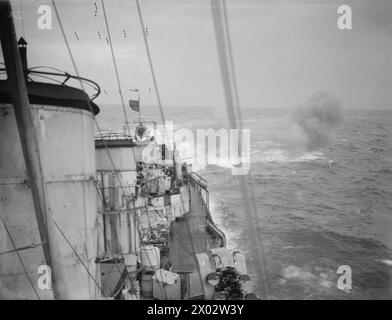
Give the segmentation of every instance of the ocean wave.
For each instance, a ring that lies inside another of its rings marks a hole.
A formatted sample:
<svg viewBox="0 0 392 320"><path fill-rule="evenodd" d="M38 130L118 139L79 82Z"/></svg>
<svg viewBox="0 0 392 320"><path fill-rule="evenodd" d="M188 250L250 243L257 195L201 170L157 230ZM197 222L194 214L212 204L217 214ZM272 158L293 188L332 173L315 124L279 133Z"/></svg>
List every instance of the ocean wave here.
<svg viewBox="0 0 392 320"><path fill-rule="evenodd" d="M326 271L322 272L314 273L303 268L293 265L284 268L281 275L281 279L280 284L285 285L289 284L289 282L293 280L302 282L310 286L320 286L326 288L331 288L336 286L336 277L331 270Z"/></svg>
<svg viewBox="0 0 392 320"><path fill-rule="evenodd" d="M388 233L392 215L392 189L390 184L392 151L390 141L377 134L376 121L391 121L381 118L370 124L366 118L359 124L357 119L348 119L336 133L338 137L327 146L312 152L305 152L293 158L278 137L283 126L277 120L248 121L252 128L251 145L251 184L260 215L257 222L262 227L266 255L265 260L270 273L280 275L271 279L272 295L281 298L321 298L373 298L391 296L390 275L392 264L392 240ZM227 168L231 165L227 161L219 166L208 166L204 174L210 183L210 196L213 217L226 234L230 245L246 253L250 270L255 269L258 262L256 251L259 244L249 240L250 225L257 225L249 217L241 201L241 192ZM353 269L353 289L349 295L336 288L338 265L349 264Z"/></svg>
<svg viewBox="0 0 392 320"><path fill-rule="evenodd" d="M293 157L290 154L287 150L275 148L272 148L267 150L256 150L251 153L251 163L262 163L277 162L282 163L286 162L289 163L304 162L308 162L317 160L321 159L325 159L321 151L307 152L299 156Z"/></svg>
<svg viewBox="0 0 392 320"><path fill-rule="evenodd" d="M381 153L385 151L385 150L386 149L377 147L373 147L369 149L371 150L370 151L374 153Z"/></svg>
<svg viewBox="0 0 392 320"><path fill-rule="evenodd" d="M384 168L377 170L377 173L380 174L392 174L392 168Z"/></svg>
<svg viewBox="0 0 392 320"><path fill-rule="evenodd" d="M212 217L214 221L217 225L225 234L227 243L227 247L232 250L237 249L241 249L238 246L238 241L241 237L241 232L239 228L235 229L230 226L230 222L228 216L228 212L226 212L230 209L226 207L224 200L220 199L220 204L218 204L216 200L211 197L210 200L210 210Z"/></svg>
<svg viewBox="0 0 392 320"><path fill-rule="evenodd" d="M356 193L358 196L363 197L361 196L365 197L370 198L368 197L376 196L383 197L392 195L391 194L391 192L382 188L378 186L366 186L366 187L359 189Z"/></svg>
<svg viewBox="0 0 392 320"><path fill-rule="evenodd" d="M376 261L378 261L388 266L391 266L392 268L392 260L384 259L379 259Z"/></svg>

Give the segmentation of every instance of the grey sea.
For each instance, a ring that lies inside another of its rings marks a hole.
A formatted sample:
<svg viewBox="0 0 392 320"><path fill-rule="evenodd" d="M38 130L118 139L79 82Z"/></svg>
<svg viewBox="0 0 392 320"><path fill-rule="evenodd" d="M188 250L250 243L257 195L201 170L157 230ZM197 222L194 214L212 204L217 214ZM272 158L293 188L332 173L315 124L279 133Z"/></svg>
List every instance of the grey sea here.
<svg viewBox="0 0 392 320"><path fill-rule="evenodd" d="M208 165L197 170L209 183L211 212L216 222L226 233L229 247L238 249L246 253L249 272L254 279L258 294L263 295L265 286L268 290L268 296L273 299L392 299L392 112L383 110L364 111L360 110L345 111L339 125L333 128L327 127L328 140L319 146L313 146L311 150L303 149L293 154L290 145L296 133L286 112L254 110L243 113L243 126L251 131L250 152L250 178L257 209L257 224L245 209L238 177L231 175L230 165ZM217 129L224 125L225 111L201 108L196 112L184 112L184 108L172 108L166 117L180 127ZM114 108L104 107L98 120L104 129L120 127L121 111L117 106L115 112L109 110ZM351 290L338 289L339 266L349 266L353 272ZM257 251L263 248L263 264L267 283L262 283L262 276L257 272L259 263ZM255 241L249 228L256 228L262 242Z"/></svg>

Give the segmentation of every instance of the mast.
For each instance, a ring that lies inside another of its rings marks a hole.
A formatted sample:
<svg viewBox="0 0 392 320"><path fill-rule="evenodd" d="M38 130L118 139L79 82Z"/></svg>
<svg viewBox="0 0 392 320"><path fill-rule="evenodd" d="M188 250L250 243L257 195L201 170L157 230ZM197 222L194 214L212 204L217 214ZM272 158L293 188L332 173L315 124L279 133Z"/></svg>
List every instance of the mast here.
<svg viewBox="0 0 392 320"><path fill-rule="evenodd" d="M0 39L7 73L8 83L15 114L16 121L24 158L31 191L33 199L36 217L44 253L46 265L52 266L48 240L48 236L46 218L46 209L44 183L38 144L29 106L29 100L25 78L27 60L22 61L17 45L16 34L12 16L12 11L10 1L0 1ZM24 51L26 43L21 42ZM56 290L54 292L56 298Z"/></svg>

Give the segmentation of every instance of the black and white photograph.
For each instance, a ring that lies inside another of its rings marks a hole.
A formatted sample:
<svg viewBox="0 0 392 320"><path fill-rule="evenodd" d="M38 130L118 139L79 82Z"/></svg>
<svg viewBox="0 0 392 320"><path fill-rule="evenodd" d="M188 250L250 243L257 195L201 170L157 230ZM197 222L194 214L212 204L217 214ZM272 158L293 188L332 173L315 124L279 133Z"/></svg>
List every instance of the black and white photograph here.
<svg viewBox="0 0 392 320"><path fill-rule="evenodd" d="M392 300L392 0L0 0L0 300L144 300L139 306L144 318L163 316L178 318L206 315L245 317L268 300L343 300Z"/></svg>

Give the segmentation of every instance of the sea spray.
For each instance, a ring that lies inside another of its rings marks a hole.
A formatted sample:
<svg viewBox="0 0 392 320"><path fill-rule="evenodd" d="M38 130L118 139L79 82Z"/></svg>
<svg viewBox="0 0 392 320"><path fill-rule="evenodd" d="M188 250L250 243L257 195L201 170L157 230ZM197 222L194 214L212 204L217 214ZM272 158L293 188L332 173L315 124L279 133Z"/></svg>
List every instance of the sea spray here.
<svg viewBox="0 0 392 320"><path fill-rule="evenodd" d="M338 98L325 92L317 92L308 99L305 104L298 106L294 112L290 124L290 128L287 135L282 139L285 147L292 156L298 156L307 152L311 152L327 146L333 141L335 130L341 125L343 118L342 106Z"/></svg>

